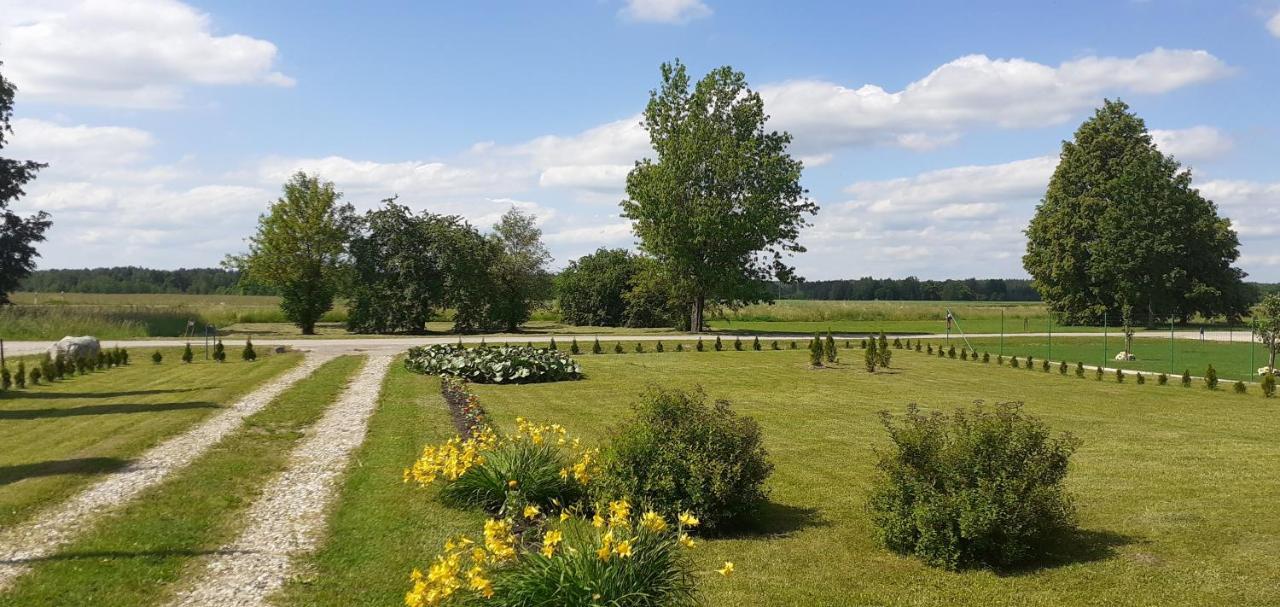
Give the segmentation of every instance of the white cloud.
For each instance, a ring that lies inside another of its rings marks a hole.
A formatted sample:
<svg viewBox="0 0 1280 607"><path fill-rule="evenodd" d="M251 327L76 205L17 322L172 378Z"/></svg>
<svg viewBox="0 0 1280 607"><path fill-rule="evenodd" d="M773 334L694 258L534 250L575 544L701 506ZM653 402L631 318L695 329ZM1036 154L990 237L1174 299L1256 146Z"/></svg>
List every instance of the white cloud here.
<svg viewBox="0 0 1280 607"><path fill-rule="evenodd" d="M892 144L914 149L928 149L953 142L959 130L987 126L1006 128L1036 127L1060 123L1099 103L1103 95L1113 93L1161 93L1222 77L1232 72L1222 61L1203 50L1174 50L1159 48L1131 58L1089 57L1065 62L1055 67L1023 59L993 59L983 55L964 56L943 65L899 91L891 92L870 83L854 89L824 80L794 80L760 87L774 127L794 133L798 147L808 150L826 150L849 145Z"/></svg>
<svg viewBox="0 0 1280 607"><path fill-rule="evenodd" d="M186 89L193 85L227 85L260 84L291 87L293 80L275 69L279 52L271 42L238 34L218 35L213 32L210 17L177 0L93 0L50 2L35 10L22 0L0 0L0 58L4 59L7 76L17 84L24 98L70 104L141 108L161 108L181 105Z"/></svg>
<svg viewBox="0 0 1280 607"><path fill-rule="evenodd" d="M13 134L12 145L5 149L7 155L47 163L55 167L73 170L83 174L110 167L117 167L140 161L155 144L153 136L148 132L133 128L113 126L64 125L37 119L17 119L12 122Z"/></svg>
<svg viewBox="0 0 1280 607"><path fill-rule="evenodd" d="M956 167L926 172L913 177L879 181L858 182L845 189L860 207L875 214L910 214L917 217L919 212L949 210L943 211L940 218L954 218L984 210L990 211L993 207L1012 202L1038 199L1043 193L1049 178L1058 162L1057 157L1045 156L1000 164Z"/></svg>
<svg viewBox="0 0 1280 607"><path fill-rule="evenodd" d="M1158 148L1166 154L1170 154L1183 161L1204 161L1218 158L1230 151L1235 144L1231 138L1214 127L1204 126L1195 126L1190 128L1175 130L1164 130L1154 129L1149 132Z"/></svg>
<svg viewBox="0 0 1280 607"><path fill-rule="evenodd" d="M699 0L626 0L626 4L618 13L629 20L643 22L677 24L684 24L696 19L703 18L711 15L712 11L708 6Z"/></svg>
<svg viewBox="0 0 1280 607"><path fill-rule="evenodd" d="M1267 28L1273 36L1280 38L1280 11L1276 11L1278 12L1270 18L1267 23Z"/></svg>

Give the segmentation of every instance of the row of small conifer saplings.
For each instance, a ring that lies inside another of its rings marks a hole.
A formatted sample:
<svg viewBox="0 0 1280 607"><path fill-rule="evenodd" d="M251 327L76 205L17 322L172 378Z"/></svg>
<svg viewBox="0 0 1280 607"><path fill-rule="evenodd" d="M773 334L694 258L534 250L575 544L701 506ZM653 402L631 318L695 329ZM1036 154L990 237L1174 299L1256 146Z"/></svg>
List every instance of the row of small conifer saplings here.
<svg viewBox="0 0 1280 607"><path fill-rule="evenodd" d="M15 371L11 371L7 365L0 366L0 391L6 391L12 388L25 389L28 385L37 386L44 382L68 379L77 375L84 375L91 371L104 370L129 364L129 354L126 348L118 347L100 350L96 357L67 358L62 352L53 357L47 353L35 364L28 368L25 360L19 360ZM227 356L225 347L220 339L215 344L212 356L216 362L225 362ZM241 359L251 362L258 358L250 339L246 343L241 352ZM194 353L189 342L180 357L185 364L194 361ZM164 356L159 349L150 356L153 364L161 364Z"/></svg>

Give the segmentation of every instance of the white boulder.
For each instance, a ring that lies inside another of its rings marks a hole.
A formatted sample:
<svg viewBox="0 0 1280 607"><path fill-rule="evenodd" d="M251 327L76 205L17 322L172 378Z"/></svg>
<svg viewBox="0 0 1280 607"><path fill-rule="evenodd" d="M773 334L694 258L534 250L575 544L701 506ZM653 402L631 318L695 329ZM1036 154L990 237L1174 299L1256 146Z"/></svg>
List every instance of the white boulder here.
<svg viewBox="0 0 1280 607"><path fill-rule="evenodd" d="M51 346L48 351L50 357L56 358L59 353L63 354L64 359L69 361L82 359L91 360L96 359L101 349L99 340L91 336L82 336L78 337L66 336Z"/></svg>
<svg viewBox="0 0 1280 607"><path fill-rule="evenodd" d="M1136 361L1136 356L1130 353L1123 351L1114 356L1114 360L1119 361Z"/></svg>

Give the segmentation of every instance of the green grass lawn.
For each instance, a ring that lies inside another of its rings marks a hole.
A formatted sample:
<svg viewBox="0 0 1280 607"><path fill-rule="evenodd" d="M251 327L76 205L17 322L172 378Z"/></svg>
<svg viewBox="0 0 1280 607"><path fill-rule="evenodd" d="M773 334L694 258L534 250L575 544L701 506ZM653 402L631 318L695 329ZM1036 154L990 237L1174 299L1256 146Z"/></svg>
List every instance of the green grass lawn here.
<svg viewBox="0 0 1280 607"><path fill-rule="evenodd" d="M73 594L77 604L121 607L160 604L194 559L216 550L235 537L240 521L238 516L259 494L264 484L285 468L291 450L321 416L359 368L364 357L346 356L328 362L277 398L264 409L246 419L244 426L173 477L145 492L119 512L98 523L92 531L37 564L30 573L0 597L0 606L61 605Z"/></svg>
<svg viewBox="0 0 1280 607"><path fill-rule="evenodd" d="M496 422L509 430L516 416L565 424L572 432L596 439L627 414L630 402L645 385L703 386L711 397L730 399L739 412L760 420L774 464L771 501L755 528L703 543L695 552L698 568L706 573L727 559L737 564L736 576L704 575L703 588L710 605L1273 605L1280 582L1280 521L1273 513L1280 490L1280 444L1274 439L1280 399L1169 386L1117 384L947 360L897 350L892 370L869 375L856 364L811 371L804 351L602 355L580 357L588 377L582 381L520 386L475 386L475 390ZM951 408L975 401L1023 401L1028 412L1083 439L1068 481L1079 506L1081 531L1033 566L1011 572L945 572L888 552L877 544L865 508L876 448L888 445L876 414L880 410L902 411L912 401L926 408ZM331 538L283 603L291 605L396 604L406 589L409 569L427 565L446 535L478 532L480 515L439 506L432 490L401 485L400 474L424 444L451 434L434 378L408 374L397 365L335 516ZM840 351L859 362L860 351Z"/></svg>
<svg viewBox="0 0 1280 607"><path fill-rule="evenodd" d="M149 359L150 352L132 351L130 365L20 390L13 390L0 394L0 500L0 526L14 524L40 506L65 498L106 472L122 467L129 459L203 419L299 361L299 354L265 355L254 364L235 360L221 364L199 360L191 364L180 363L180 349L165 349L165 362L157 367Z"/></svg>
<svg viewBox="0 0 1280 607"><path fill-rule="evenodd" d="M1021 360L1030 355L1038 361L1048 357L1055 361L1067 360L1072 366L1079 361L1091 366L1103 363L1109 368L1121 368L1156 373L1171 373L1179 375L1186 369L1196 376L1203 376L1209 364L1213 364L1220 377L1224 379L1251 381L1250 373L1267 364L1267 354L1260 343L1251 346L1246 333L1240 336L1242 342L1230 343L1177 338L1173 340L1150 337L1135 337L1133 344L1136 361L1116 361L1113 357L1124 349L1123 335L1113 335L1105 341L1100 337L1077 337L1055 336L1050 344L1048 337L1007 337L1003 343L1003 351L1006 357L1016 354ZM994 358L1001 350L1000 340L991 338L970 338L969 343L980 352L989 352ZM954 338L950 342L958 348L964 345L964 341ZM941 340L924 340L938 344Z"/></svg>

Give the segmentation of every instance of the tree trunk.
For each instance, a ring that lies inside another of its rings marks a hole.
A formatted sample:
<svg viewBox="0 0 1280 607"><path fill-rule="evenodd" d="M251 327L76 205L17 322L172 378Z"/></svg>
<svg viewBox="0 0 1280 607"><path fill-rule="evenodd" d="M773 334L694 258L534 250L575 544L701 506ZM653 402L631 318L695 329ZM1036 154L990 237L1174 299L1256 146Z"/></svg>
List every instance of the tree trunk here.
<svg viewBox="0 0 1280 607"><path fill-rule="evenodd" d="M695 333L702 333L704 325L705 296L698 294L693 304L690 328Z"/></svg>
<svg viewBox="0 0 1280 607"><path fill-rule="evenodd" d="M315 335L315 329L314 331L315 323L306 323L301 325L300 326L302 335Z"/></svg>

